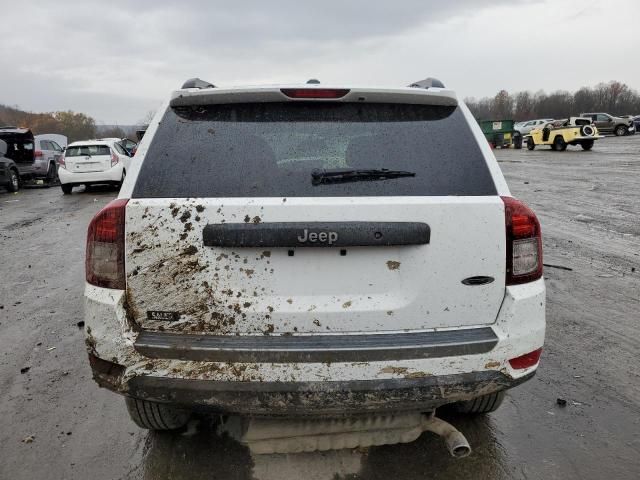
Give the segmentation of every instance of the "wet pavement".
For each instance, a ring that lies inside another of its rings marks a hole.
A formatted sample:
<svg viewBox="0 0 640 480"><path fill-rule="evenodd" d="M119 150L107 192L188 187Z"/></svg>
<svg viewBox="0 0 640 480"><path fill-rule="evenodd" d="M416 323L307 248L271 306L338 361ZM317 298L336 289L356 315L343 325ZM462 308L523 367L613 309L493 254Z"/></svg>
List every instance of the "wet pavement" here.
<svg viewBox="0 0 640 480"><path fill-rule="evenodd" d="M427 479L482 478L493 479L640 479L640 178L640 135L626 138L608 138L597 143L591 153L570 147L566 152L507 150L496 152L513 194L528 203L539 215L544 233L545 263L556 266L544 269L548 287L547 339L539 373L529 382L511 391L500 410L483 418L445 417L466 435L474 450L472 456L458 461L449 457L441 440L428 432L412 444L310 454L251 456L245 448L229 439L216 437L210 417L197 418L186 432L154 434L138 429L129 419L121 398L97 387L91 378L79 322L82 318L83 258L86 227L93 214L116 195L109 189L95 189L64 197L59 188L22 190L18 194L0 193L0 479L268 479ZM564 407L557 405L558 397L567 401Z"/></svg>

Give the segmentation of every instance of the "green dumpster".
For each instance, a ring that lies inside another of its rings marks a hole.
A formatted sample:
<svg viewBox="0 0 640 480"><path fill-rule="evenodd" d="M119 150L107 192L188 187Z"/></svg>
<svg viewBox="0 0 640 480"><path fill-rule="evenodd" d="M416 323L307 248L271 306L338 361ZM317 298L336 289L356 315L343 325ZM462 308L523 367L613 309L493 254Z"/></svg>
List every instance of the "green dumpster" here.
<svg viewBox="0 0 640 480"><path fill-rule="evenodd" d="M514 129L515 121L508 119L504 119L500 120L484 120L478 121L482 131L492 148L509 148L513 146L518 149L522 148L522 137L520 133Z"/></svg>

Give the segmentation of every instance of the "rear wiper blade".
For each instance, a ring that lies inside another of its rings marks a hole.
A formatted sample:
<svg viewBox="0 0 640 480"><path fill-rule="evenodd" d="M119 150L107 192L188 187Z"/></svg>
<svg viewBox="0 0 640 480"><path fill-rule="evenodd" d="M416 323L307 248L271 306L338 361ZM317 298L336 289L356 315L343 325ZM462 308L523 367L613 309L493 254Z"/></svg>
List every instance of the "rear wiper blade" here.
<svg viewBox="0 0 640 480"><path fill-rule="evenodd" d="M312 172L312 184L316 185L349 182L375 180L380 180L405 177L415 177L415 172L399 170L391 170L382 168L380 169L317 169Z"/></svg>

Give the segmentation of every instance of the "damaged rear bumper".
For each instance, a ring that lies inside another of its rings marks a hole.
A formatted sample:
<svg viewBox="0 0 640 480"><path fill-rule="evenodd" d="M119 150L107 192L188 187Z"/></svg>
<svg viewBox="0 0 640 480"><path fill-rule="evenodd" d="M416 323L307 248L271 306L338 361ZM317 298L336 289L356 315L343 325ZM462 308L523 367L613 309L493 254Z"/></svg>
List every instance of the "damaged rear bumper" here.
<svg viewBox="0 0 640 480"><path fill-rule="evenodd" d="M252 382L218 381L150 376L137 376L127 380L125 390L128 396L152 401L183 405L193 408L201 407L216 413L250 415L336 415L391 411L430 411L440 406L511 388L532 378L534 371L516 380L498 371L477 372L410 379L394 379L350 381L302 382ZM112 382L102 385L112 389Z"/></svg>
<svg viewBox="0 0 640 480"><path fill-rule="evenodd" d="M429 411L436 407L514 387L532 377L538 365L520 369L513 369L508 361L540 348L544 342L544 282L540 280L527 284L508 287L496 322L492 325L438 332L388 332L344 338L340 335L290 336L219 337L208 335L180 335L135 330L127 318L124 292L87 286L86 340L96 381L102 386L125 396L210 409L217 412L256 415L317 415L383 411Z"/></svg>

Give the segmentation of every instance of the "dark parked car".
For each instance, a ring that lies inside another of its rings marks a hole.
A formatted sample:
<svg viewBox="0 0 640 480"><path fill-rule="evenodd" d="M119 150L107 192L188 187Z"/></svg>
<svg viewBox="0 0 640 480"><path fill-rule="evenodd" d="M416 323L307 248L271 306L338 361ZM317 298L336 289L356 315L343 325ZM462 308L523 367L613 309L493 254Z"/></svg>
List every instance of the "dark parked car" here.
<svg viewBox="0 0 640 480"><path fill-rule="evenodd" d="M14 161L4 155L7 153L7 143L0 139L0 186L5 186L10 192L14 192L18 190L20 184L19 179L18 169Z"/></svg>
<svg viewBox="0 0 640 480"><path fill-rule="evenodd" d="M0 139L5 144L4 151L4 156L13 162L13 169L18 173L18 187L11 191L15 191L24 180L33 178L36 174L36 168L34 150L34 137L32 133L28 128L8 127L0 127Z"/></svg>

